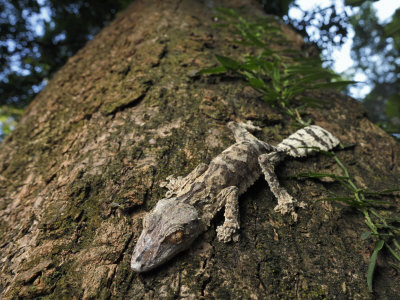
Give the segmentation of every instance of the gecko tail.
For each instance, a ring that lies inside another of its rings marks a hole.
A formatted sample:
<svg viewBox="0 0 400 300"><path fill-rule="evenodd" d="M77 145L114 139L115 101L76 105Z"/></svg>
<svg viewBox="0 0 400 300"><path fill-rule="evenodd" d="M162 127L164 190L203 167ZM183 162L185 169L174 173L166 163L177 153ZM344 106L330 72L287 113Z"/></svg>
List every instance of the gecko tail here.
<svg viewBox="0 0 400 300"><path fill-rule="evenodd" d="M277 147L280 151L284 151L289 155L293 157L304 157L315 152L317 148L324 151L328 151L336 147L340 143L339 139L332 134L328 131L321 127L316 125L312 125L303 128L297 131L281 142Z"/></svg>

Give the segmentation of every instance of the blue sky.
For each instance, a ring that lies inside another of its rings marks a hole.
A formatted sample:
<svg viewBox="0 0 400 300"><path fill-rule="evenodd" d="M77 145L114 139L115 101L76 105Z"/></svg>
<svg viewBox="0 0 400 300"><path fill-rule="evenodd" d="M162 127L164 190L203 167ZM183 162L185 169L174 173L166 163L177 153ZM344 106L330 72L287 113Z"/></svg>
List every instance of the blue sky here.
<svg viewBox="0 0 400 300"><path fill-rule="evenodd" d="M349 69L353 65L353 61L350 56L352 41L355 33L351 30L348 38L344 45L340 48L335 49L333 52L333 57L329 58L334 60L334 70L338 73L342 73ZM374 3L373 5L377 12L377 15L381 23L385 23L390 21L391 17L397 8L400 7L400 0L381 0ZM318 6L323 7L330 6L332 2L335 2L337 8L340 10L346 9L343 4L343 0L297 0L297 4L304 10L310 10ZM371 87L365 84L359 84L350 88L350 95L356 98L361 99L371 91ZM290 18L302 18L302 13L298 9L294 8L289 11ZM366 80L366 76L362 73L356 73L354 80L362 82ZM310 29L309 33L313 34L314 36L318 36L318 33ZM352 11L348 8L346 11L351 15Z"/></svg>

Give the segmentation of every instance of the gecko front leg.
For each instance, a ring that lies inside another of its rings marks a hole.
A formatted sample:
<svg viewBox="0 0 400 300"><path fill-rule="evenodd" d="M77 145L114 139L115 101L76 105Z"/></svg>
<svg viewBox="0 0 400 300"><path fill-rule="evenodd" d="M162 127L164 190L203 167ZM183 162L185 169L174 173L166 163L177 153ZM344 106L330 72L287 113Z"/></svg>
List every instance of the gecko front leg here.
<svg viewBox="0 0 400 300"><path fill-rule="evenodd" d="M222 190L217 196L217 200L220 204L220 209L225 205L224 221L223 225L217 227L217 236L219 240L226 243L232 240L236 242L240 238L237 232L240 228L239 221L239 212L238 195L239 191L236 186L231 186Z"/></svg>

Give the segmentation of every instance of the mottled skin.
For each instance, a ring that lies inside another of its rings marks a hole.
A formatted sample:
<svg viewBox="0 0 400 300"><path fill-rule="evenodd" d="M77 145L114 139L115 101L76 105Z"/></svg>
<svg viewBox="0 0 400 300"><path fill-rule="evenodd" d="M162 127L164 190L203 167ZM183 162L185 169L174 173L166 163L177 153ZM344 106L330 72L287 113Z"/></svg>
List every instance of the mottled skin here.
<svg viewBox="0 0 400 300"><path fill-rule="evenodd" d="M272 191L278 200L278 204L275 209L283 214L290 213L296 218L295 208L298 203L280 186L273 167L288 155L295 157L305 156L315 151L312 147L324 150L330 150L338 144L339 140L323 128L316 126L309 126L296 132L275 147L254 137L248 130L259 130L255 125L231 122L227 125L234 133L236 143L225 150L211 161L209 165L201 164L192 171L188 176L175 178L171 176L167 178L170 182L162 184L170 190L166 193L166 198L159 201L154 209L146 215L143 221L143 230L138 240L132 257L131 266L134 271L141 272L151 270L162 264L178 253L188 248L195 238L209 227L211 221L219 210L225 206L225 223L217 228L217 236L219 240L226 242L238 240L239 218L238 197L246 191L263 173Z"/></svg>

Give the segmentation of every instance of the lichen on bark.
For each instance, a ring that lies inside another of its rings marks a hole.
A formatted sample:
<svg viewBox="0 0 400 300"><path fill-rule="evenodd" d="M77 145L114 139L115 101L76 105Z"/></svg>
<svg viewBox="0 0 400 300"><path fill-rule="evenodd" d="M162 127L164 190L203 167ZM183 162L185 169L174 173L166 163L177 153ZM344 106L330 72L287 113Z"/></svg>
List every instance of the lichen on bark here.
<svg viewBox="0 0 400 300"><path fill-rule="evenodd" d="M242 53L232 42L232 37L223 29L213 29L212 9L219 4L242 9L245 15L262 14L260 8L250 1L224 1L216 2L184 1L137 1L90 42L61 69L28 108L16 130L0 145L0 271L0 298L88 299L127 298L141 299L178 298L232 299L295 298L307 299L332 298L373 298L367 291L365 277L372 245L359 239L363 226L362 216L341 205L313 201L340 187L333 184L308 180L300 181L283 178L305 170L336 170L328 158L319 156L284 162L278 170L283 183L292 195L309 204L309 209L300 211L298 224L274 212L275 200L264 180L260 179L241 199L240 210L241 226L239 243L222 244L216 240L215 227L223 221L221 216L216 217L211 229L199 237L192 248L158 269L143 275L136 274L129 268L130 256L141 229L141 218L166 193L159 185L169 174L186 175L200 162L208 163L213 157L232 143L233 139L225 125L228 120L252 120L264 129L257 137L275 144L294 131L288 119L259 99L257 94L234 76L197 77L197 71L210 66L216 53L239 57ZM367 120L359 103L331 91L319 91L312 95L328 100L324 108L307 110L317 124L332 132L345 143L356 143L355 148L337 153L360 184L377 190L398 184L400 147L393 139ZM375 286L377 295L388 299L400 293L399 276L384 259L379 261L379 272ZM300 50L302 45L295 33L285 29L293 41L293 48ZM391 198L395 207L399 210L399 198Z"/></svg>

